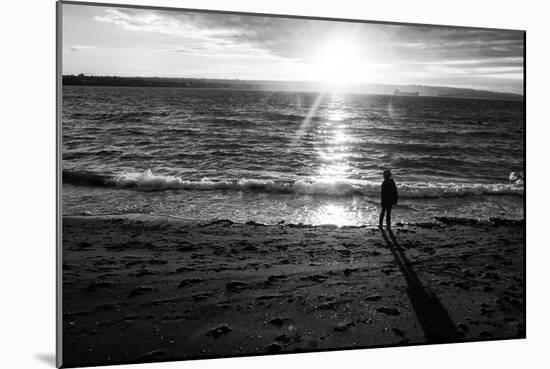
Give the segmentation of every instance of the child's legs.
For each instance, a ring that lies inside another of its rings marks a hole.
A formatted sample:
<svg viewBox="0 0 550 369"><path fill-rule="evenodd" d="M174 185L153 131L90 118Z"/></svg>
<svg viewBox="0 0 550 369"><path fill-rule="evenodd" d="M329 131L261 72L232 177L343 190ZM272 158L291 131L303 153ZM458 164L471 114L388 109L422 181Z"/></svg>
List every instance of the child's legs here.
<svg viewBox="0 0 550 369"><path fill-rule="evenodd" d="M386 211L386 207L382 206L382 207L379 219L379 224L381 225L383 224L384 214Z"/></svg>
<svg viewBox="0 0 550 369"><path fill-rule="evenodd" d="M386 224L389 226L391 223L391 206L390 206L386 208Z"/></svg>

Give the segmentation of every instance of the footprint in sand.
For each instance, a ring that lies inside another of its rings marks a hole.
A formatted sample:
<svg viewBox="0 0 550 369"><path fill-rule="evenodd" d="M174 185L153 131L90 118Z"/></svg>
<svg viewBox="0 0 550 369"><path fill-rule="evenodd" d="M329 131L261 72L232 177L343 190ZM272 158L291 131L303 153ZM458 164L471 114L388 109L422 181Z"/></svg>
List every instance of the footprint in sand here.
<svg viewBox="0 0 550 369"><path fill-rule="evenodd" d="M234 280L236 281L231 281L227 283L226 284L226 289L230 292L238 292L248 287L248 283L242 281L238 281Z"/></svg>
<svg viewBox="0 0 550 369"><path fill-rule="evenodd" d="M128 296L129 298L146 294L147 293L151 292L155 289L153 287L149 286L140 286L131 290Z"/></svg>
<svg viewBox="0 0 550 369"><path fill-rule="evenodd" d="M396 316L400 314L400 312L397 308L387 307L381 307L376 310L379 312L388 315L392 316Z"/></svg>
<svg viewBox="0 0 550 369"><path fill-rule="evenodd" d="M280 328L281 327L286 323L291 323L292 321L291 319L285 318L276 317L276 318L271 319L268 323L275 326Z"/></svg>
<svg viewBox="0 0 550 369"><path fill-rule="evenodd" d="M339 332L343 332L355 325L355 323L354 322L346 321L344 322L338 323L333 329L334 331Z"/></svg>

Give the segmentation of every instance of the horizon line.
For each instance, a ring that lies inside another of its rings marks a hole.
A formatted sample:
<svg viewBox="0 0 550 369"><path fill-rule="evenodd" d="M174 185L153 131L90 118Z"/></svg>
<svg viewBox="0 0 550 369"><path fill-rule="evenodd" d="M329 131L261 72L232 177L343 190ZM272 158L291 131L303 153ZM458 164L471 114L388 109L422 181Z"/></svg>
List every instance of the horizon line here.
<svg viewBox="0 0 550 369"><path fill-rule="evenodd" d="M342 83L325 81L311 80L280 80L258 79L234 78L193 77L175 76L141 75L115 75L117 74L108 75L88 74L81 72L77 74L61 74L61 77L72 76L77 77L81 75L88 78L98 77L117 78L145 78L168 79L185 79L196 80L227 81L250 82L258 82L295 83L299 83L322 84L334 86L339 86L341 90L350 87L356 87L372 85L385 86L405 86L418 87L439 88L443 88L461 90L467 90L481 92L486 92L495 94L514 95L524 97L524 91L520 92L514 92L500 91L485 89L481 89L469 87L461 87L445 85L431 85L412 83L407 84L389 83L359 82L361 83Z"/></svg>

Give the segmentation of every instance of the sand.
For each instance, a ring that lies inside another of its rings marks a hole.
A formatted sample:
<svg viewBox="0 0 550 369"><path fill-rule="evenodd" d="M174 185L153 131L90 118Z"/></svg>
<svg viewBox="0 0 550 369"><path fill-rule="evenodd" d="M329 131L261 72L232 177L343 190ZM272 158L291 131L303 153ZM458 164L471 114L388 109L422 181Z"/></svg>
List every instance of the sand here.
<svg viewBox="0 0 550 369"><path fill-rule="evenodd" d="M197 223L173 218L138 215L112 216L63 216L63 362L65 367L74 366L156 361L398 345L518 338L525 337L524 262L524 223L512 222L483 223L455 220L425 224L395 226L391 232L365 227L352 227L237 224L227 221Z"/></svg>

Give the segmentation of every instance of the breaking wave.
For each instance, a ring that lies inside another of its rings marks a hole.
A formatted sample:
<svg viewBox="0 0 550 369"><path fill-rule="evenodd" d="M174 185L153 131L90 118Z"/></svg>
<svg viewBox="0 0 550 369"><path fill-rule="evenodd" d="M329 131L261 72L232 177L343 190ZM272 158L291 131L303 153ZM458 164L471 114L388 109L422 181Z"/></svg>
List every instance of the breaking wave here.
<svg viewBox="0 0 550 369"><path fill-rule="evenodd" d="M280 181L261 179L216 180L209 179L195 180L188 180L175 176L153 174L150 169L143 172L127 172L116 175L104 175L83 171L63 171L63 182L70 184L134 189L144 191L183 190L208 191L217 190L304 195L319 195L341 197L356 195L379 196L380 192L380 183L354 180L329 181ZM507 183L438 183L410 182L398 183L399 197L410 198L426 198L459 197L478 195L523 195L524 187L522 182L516 181Z"/></svg>

